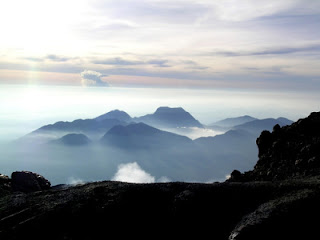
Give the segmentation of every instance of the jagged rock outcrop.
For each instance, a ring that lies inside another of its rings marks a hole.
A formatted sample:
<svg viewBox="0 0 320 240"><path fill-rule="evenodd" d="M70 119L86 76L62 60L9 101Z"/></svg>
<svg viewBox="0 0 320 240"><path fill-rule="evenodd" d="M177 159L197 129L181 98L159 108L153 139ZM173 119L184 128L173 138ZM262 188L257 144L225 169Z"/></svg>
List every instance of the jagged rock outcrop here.
<svg viewBox="0 0 320 240"><path fill-rule="evenodd" d="M318 222L315 220L320 213L319 200L320 202L320 192L319 187L320 181L320 112L315 112L310 114L307 118L302 119L288 126L282 127L275 125L272 132L267 131L263 131L256 142L259 149L259 159L253 170L243 174L236 170L232 171L229 182L241 182L270 181L275 182L295 188L298 184L305 183L305 188L288 193L266 202L262 204L254 211L249 214L244 216L234 229L230 235L229 240L268 239L311 239L317 236L316 230Z"/></svg>
<svg viewBox="0 0 320 240"><path fill-rule="evenodd" d="M39 174L28 171L16 171L18 172L13 172L11 176L11 180L12 190L15 191L28 193L31 192L46 190L50 188L51 184L49 181Z"/></svg>
<svg viewBox="0 0 320 240"><path fill-rule="evenodd" d="M320 175L320 112L315 112L310 114L307 118L301 119L290 125L281 128L279 125L275 125L272 132L263 131L256 142L259 149L259 159L252 172L246 174L248 179L255 180L281 180L291 178L298 178L310 176Z"/></svg>

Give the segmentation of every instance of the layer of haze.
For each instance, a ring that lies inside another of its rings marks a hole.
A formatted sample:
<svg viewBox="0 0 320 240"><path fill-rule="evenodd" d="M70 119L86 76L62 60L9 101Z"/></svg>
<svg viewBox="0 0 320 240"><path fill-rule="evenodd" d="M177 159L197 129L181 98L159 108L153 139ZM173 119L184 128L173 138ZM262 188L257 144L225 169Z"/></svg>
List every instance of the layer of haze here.
<svg viewBox="0 0 320 240"><path fill-rule="evenodd" d="M103 147L95 144L91 146L75 148L64 146L40 146L36 144L26 145L7 145L11 142L45 125L54 123L58 121L72 121L80 118L84 119L93 118L115 109L119 109L125 111L133 117L153 113L159 106L182 107L202 123L206 125L225 118L249 115L257 118L284 117L294 120L305 117L311 112L319 109L319 95L310 93L307 99L304 94L294 92L284 93L278 92L234 90L172 89L96 87L75 87L8 85L1 85L0 92L0 149L1 153L0 164L0 173L9 175L15 170L28 170L37 172L46 176L53 184L64 183L78 184L88 181L105 180L110 179L137 182L145 181L150 182L171 180L176 181L205 181L221 180L236 167L241 170L247 170L253 167L255 157L246 163L247 156L236 157L239 161L234 165L229 162L221 162L197 151L185 149L178 149L169 152L158 150L154 151L144 150L124 151L107 146ZM211 129L186 128L163 129L187 136L192 139L204 136L213 136L221 133ZM257 154L255 150L250 156Z"/></svg>
<svg viewBox="0 0 320 240"><path fill-rule="evenodd" d="M316 111L320 108L318 93L311 93L287 92L238 90L227 89L223 90L180 89L126 88L72 87L8 85L0 85L0 141L12 141L44 125L51 124L58 121L72 121L79 118L84 119L93 118L115 109L126 111L132 118L155 112L159 106L182 107L202 123L206 125L225 118L246 115L250 115L257 118L284 117L294 120L307 116L311 111ZM194 138L202 136L215 135L214 131L190 131L189 137Z"/></svg>
<svg viewBox="0 0 320 240"><path fill-rule="evenodd" d="M0 17L1 36L0 41L0 83L80 85L93 83L90 79L84 78L80 80L79 73L86 77L88 72L97 73L102 78L95 81L99 86L108 84L113 86L180 87L224 88L290 90L320 90L320 33L319 29L320 13L320 1L314 0L214 0L177 0L173 1L163 0L100 0L11 0L1 2Z"/></svg>

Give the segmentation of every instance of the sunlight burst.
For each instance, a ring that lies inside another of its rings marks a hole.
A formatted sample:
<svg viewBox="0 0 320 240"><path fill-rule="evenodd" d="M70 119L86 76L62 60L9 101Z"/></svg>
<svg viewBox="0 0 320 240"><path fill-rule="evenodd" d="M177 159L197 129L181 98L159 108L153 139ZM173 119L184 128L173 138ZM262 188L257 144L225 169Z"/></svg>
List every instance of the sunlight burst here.
<svg viewBox="0 0 320 240"><path fill-rule="evenodd" d="M53 1L33 0L28 1L18 0L9 0L1 3L0 16L0 26L2 32L0 42L2 45L23 48L23 53L41 54L49 49L54 45L62 47L72 39L74 34L71 30L83 22L85 12L87 9L87 1L67 0L69 1L57 0Z"/></svg>

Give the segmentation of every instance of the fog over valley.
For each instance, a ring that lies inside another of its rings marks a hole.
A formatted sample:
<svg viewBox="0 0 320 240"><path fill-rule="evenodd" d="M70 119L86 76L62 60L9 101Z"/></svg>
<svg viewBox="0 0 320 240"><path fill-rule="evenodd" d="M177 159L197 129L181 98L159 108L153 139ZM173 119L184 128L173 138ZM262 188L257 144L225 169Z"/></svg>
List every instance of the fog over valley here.
<svg viewBox="0 0 320 240"><path fill-rule="evenodd" d="M281 126L291 124L292 121L280 115L276 118L258 118L264 114L250 107L253 116L236 114L241 112L244 106L217 105L212 107L207 105L203 106L190 96L190 101L182 105L176 105L185 100L184 92L192 93L192 90L176 91L174 105L160 105L148 111L151 107L147 101L161 102L146 89L146 95L117 102L110 102L109 94L115 99L120 98L119 92L107 91L104 95L98 90L94 91L97 95L94 102L79 105L75 104L74 99L63 106L63 102L58 102L52 105L43 106L38 109L3 109L7 112L11 111L12 115L8 115L7 121L16 116L18 124L15 130L8 124L2 124L2 130L0 149L2 154L0 163L1 173L9 175L15 170L27 170L43 174L54 184L77 184L87 182L105 180L111 180L131 182L161 182L174 181L203 182L224 181L233 169L244 171L252 169L257 160L258 152L255 141L263 130L272 130L273 126L277 124ZM126 111L119 107L126 103L132 107L131 111ZM97 109L106 108L114 108L94 115ZM221 101L215 94L209 102ZM162 94L167 94L173 91L164 89ZM180 106L189 106L199 117L187 108ZM141 113L146 113L138 115L133 115L132 112ZM208 110L206 115L204 110L206 106ZM25 119L20 118L25 113ZM83 91L87 94L94 94L89 92ZM98 100L104 103L97 104ZM218 116L227 116L224 119ZM218 110L222 111L215 115ZM65 87L62 91L67 91Z"/></svg>

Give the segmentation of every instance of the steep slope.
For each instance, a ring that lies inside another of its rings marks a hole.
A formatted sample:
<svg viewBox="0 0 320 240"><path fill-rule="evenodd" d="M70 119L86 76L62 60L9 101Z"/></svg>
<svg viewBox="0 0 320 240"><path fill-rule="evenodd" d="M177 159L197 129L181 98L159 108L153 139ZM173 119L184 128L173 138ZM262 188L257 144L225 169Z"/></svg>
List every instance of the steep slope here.
<svg viewBox="0 0 320 240"><path fill-rule="evenodd" d="M203 127L201 123L192 116L191 114L180 107L179 108L159 107L156 111L155 113L146 115L138 118L134 118L134 121L139 122L143 122L149 125L157 127L173 128L180 127Z"/></svg>
<svg viewBox="0 0 320 240"><path fill-rule="evenodd" d="M307 118L299 120L291 125L283 127L282 128L278 125L274 126L272 133L268 131L263 131L257 140L257 144L259 148L259 159L253 171L246 174L249 179L258 180L269 180L293 178L317 175L320 175L320 112L315 112L310 114Z"/></svg>

